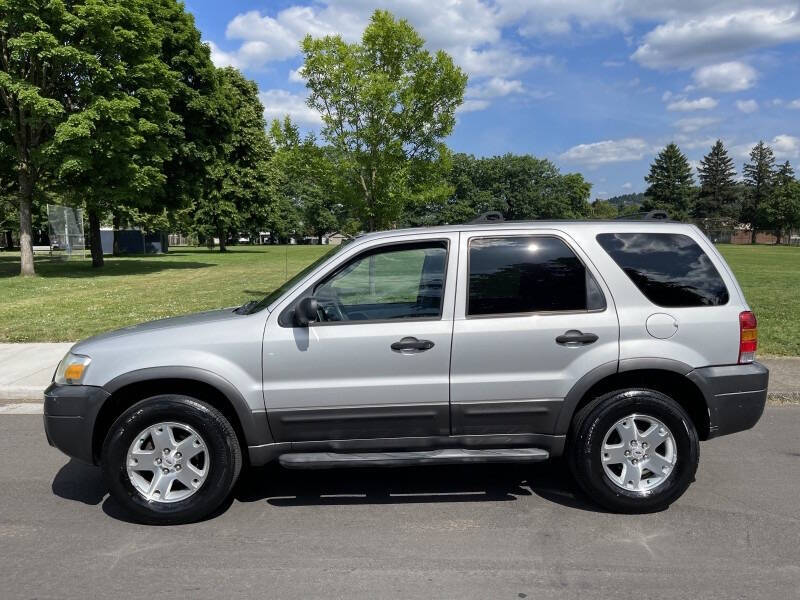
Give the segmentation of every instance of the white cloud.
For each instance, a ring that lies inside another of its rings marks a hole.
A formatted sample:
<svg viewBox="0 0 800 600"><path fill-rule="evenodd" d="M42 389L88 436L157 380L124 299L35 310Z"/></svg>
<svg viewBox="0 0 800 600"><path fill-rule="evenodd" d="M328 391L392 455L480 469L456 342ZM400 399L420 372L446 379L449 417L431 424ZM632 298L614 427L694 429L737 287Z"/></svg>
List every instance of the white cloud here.
<svg viewBox="0 0 800 600"><path fill-rule="evenodd" d="M674 111L684 111L707 110L715 108L718 104L717 100L710 97L703 97L694 100L690 100L686 98L679 98L667 105L667 110Z"/></svg>
<svg viewBox="0 0 800 600"><path fill-rule="evenodd" d="M296 123L314 126L320 125L322 121L319 113L315 110L307 106L305 96L298 94L294 94L286 90L280 89L270 89L259 94L260 99L264 107L264 114L265 118L268 122L274 119L283 119L287 114Z"/></svg>
<svg viewBox="0 0 800 600"><path fill-rule="evenodd" d="M560 155L561 159L594 166L609 163L634 161L641 160L645 154L651 151L650 147L642 138L625 138L617 140L607 140L586 144L580 144L572 147Z"/></svg>
<svg viewBox="0 0 800 600"><path fill-rule="evenodd" d="M765 7L763 1L758 8L742 8L738 10L733 6L720 5L717 12L700 16L687 12L656 27L644 36L643 42L631 57L644 66L652 68L692 67L724 58L735 56L757 48L800 40L800 22L797 5L784 1L781 6Z"/></svg>
<svg viewBox="0 0 800 600"><path fill-rule="evenodd" d="M758 110L758 104L756 100L751 99L747 100L736 100L736 107L742 112L747 114L752 113Z"/></svg>
<svg viewBox="0 0 800 600"><path fill-rule="evenodd" d="M521 80L510 80L499 77L493 77L484 83L468 89L466 95L471 98L492 98L506 96L513 93L522 93L524 88Z"/></svg>
<svg viewBox="0 0 800 600"><path fill-rule="evenodd" d="M780 160L796 159L800 158L800 138L786 134L781 134L776 136L770 141L765 142L773 149L776 158ZM749 142L751 143L739 144L731 148L731 155L748 161L750 152L757 142Z"/></svg>
<svg viewBox="0 0 800 600"><path fill-rule="evenodd" d="M417 30L431 49L443 49L453 56L457 64L474 77L491 76L508 77L538 66L549 66L553 57L526 54L513 44L503 40L502 31L505 24L499 16L499 9L491 3L481 0L449 0L433 2L420 0L399 3L388 0L322 0L309 6L290 6L272 15L255 10L239 14L230 21L226 30L226 38L242 42L233 59L246 68L261 68L271 62L289 59L300 54L300 42L307 33L317 37L340 34L346 42L354 42L359 40L374 10L378 8L388 8L399 18L407 19Z"/></svg>
<svg viewBox="0 0 800 600"><path fill-rule="evenodd" d="M800 109L800 98L793 100L787 104L787 107L793 109Z"/></svg>
<svg viewBox="0 0 800 600"><path fill-rule="evenodd" d="M752 87L755 83L757 76L755 69L744 63L735 61L700 67L694 71L693 78L697 87L722 92L730 92L746 90Z"/></svg>
<svg viewBox="0 0 800 600"><path fill-rule="evenodd" d="M488 100L481 100L467 99L456 109L456 113L464 113L478 111L486 109L490 104Z"/></svg>
<svg viewBox="0 0 800 600"><path fill-rule="evenodd" d="M776 136L773 140L771 144L777 158L789 159L790 158L796 159L800 157L800 138L785 134Z"/></svg>
<svg viewBox="0 0 800 600"><path fill-rule="evenodd" d="M603 67L608 68L616 68L621 67L625 65L625 62L621 61L611 60L606 60L601 63Z"/></svg>
<svg viewBox="0 0 800 600"><path fill-rule="evenodd" d="M622 189L628 190L632 189L633 186L631 182L625 182L622 186L621 185Z"/></svg>
<svg viewBox="0 0 800 600"><path fill-rule="evenodd" d="M230 53L223 51L216 43L209 41L204 42L210 47L211 59L215 66L222 67L232 66L237 68L240 66L235 53Z"/></svg>
<svg viewBox="0 0 800 600"><path fill-rule="evenodd" d="M288 79L290 82L301 83L305 83L306 80L300 75L300 68L296 69L291 69L289 72Z"/></svg>
<svg viewBox="0 0 800 600"><path fill-rule="evenodd" d="M681 131L685 133L691 133L699 130L719 122L720 119L712 117L688 117L690 118L685 118L675 121L675 126Z"/></svg>

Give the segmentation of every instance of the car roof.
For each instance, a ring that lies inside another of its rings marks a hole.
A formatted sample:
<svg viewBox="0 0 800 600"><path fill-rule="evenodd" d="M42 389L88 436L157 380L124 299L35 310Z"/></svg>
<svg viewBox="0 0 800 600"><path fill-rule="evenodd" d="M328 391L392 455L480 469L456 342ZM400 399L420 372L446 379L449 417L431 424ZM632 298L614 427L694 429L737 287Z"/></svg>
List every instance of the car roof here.
<svg viewBox="0 0 800 600"><path fill-rule="evenodd" d="M696 230L696 226L669 220L625 220L621 219L609 220L541 220L488 222L395 229L362 234L355 238L361 241L407 234L448 233L492 230L499 232L524 229L536 230L541 229L585 229L609 232L656 232L668 230L673 233L676 229L689 230Z"/></svg>

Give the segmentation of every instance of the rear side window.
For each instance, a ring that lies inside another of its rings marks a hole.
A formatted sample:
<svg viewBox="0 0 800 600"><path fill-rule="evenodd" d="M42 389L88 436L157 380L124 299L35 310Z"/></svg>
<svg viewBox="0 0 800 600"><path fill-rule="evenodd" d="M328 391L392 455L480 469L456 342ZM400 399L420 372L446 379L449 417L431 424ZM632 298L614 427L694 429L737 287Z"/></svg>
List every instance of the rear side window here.
<svg viewBox="0 0 800 600"><path fill-rule="evenodd" d="M469 247L469 289L467 315L482 315L561 311L581 311L605 308L605 299L596 282L580 260L564 242L554 237L531 236L527 237L481 238L472 240Z"/></svg>
<svg viewBox="0 0 800 600"><path fill-rule="evenodd" d="M686 235L662 233L616 233L598 235L597 240L614 261L618 264L643 294L654 304L664 307L692 307L725 305L729 299L728 290L710 259L694 241Z"/></svg>

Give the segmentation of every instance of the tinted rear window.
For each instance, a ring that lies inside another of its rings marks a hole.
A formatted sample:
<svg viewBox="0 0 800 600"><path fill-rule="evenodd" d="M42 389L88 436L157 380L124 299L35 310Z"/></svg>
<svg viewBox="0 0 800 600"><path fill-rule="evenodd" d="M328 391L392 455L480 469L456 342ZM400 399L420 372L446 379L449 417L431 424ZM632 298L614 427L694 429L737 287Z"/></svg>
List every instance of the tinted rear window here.
<svg viewBox="0 0 800 600"><path fill-rule="evenodd" d="M538 236L533 237L480 238L472 240L469 249L469 278L468 315L482 315L561 311L579 311L605 308L605 300L599 288L580 260L565 243L556 238Z"/></svg>
<svg viewBox="0 0 800 600"><path fill-rule="evenodd" d="M729 294L718 272L709 258L691 238L685 235L661 233L618 233L597 235L598 242L648 299L655 304L664 307L687 307L724 305L728 302Z"/></svg>

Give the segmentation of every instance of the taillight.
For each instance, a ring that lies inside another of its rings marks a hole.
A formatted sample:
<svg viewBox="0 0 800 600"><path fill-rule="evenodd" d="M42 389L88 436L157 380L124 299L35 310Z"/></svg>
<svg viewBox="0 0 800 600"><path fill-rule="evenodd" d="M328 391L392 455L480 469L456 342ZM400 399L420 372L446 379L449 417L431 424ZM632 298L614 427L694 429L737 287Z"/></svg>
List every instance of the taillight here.
<svg viewBox="0 0 800 600"><path fill-rule="evenodd" d="M750 363L755 360L757 345L757 321L755 315L749 311L739 313L740 325L740 336L739 363Z"/></svg>

